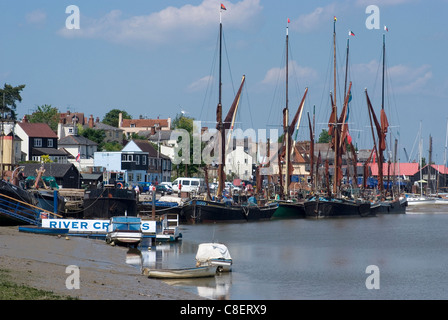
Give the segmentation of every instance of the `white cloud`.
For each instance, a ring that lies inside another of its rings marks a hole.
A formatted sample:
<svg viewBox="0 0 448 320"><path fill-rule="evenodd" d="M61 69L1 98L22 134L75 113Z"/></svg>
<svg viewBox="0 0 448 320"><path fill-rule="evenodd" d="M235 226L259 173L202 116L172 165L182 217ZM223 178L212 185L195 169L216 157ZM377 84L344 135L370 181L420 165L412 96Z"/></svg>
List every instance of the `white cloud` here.
<svg viewBox="0 0 448 320"><path fill-rule="evenodd" d="M316 71L309 67L304 67L299 65L294 61L289 61L289 72L290 76L293 74L299 78L307 82L311 82L317 79L318 75ZM279 79L285 79L286 66L282 68L272 68L268 70L263 80L262 79L262 84L269 85L274 85L278 83Z"/></svg>
<svg viewBox="0 0 448 320"><path fill-rule="evenodd" d="M188 91L191 92L195 92L200 91L207 87L210 82L213 81L213 76L206 76L192 83L188 86Z"/></svg>
<svg viewBox="0 0 448 320"><path fill-rule="evenodd" d="M38 9L26 14L26 21L28 24L32 24L39 25L45 23L47 16L46 12L40 9Z"/></svg>
<svg viewBox="0 0 448 320"><path fill-rule="evenodd" d="M387 68L387 78L390 79L393 91L397 93L421 93L425 91L427 84L433 76L430 65L425 64L418 67L413 67L401 64ZM368 82L372 83L375 79L380 79L377 81L381 81L381 66L379 61L373 60L364 64L357 64L351 67L352 72L355 76L355 78L364 83Z"/></svg>
<svg viewBox="0 0 448 320"><path fill-rule="evenodd" d="M291 20L291 29L298 32L305 33L309 32L314 31L324 24L332 21L332 18L340 12L340 6L338 6L334 3L333 3L323 7L318 7L312 12L307 14L303 14L296 18Z"/></svg>
<svg viewBox="0 0 448 320"><path fill-rule="evenodd" d="M219 3L215 0L205 0L200 4L196 6L188 4L178 8L171 6L160 11L146 15L124 18L121 10L114 10L99 19L94 19L82 17L80 30L75 30L60 29L59 34L65 37L75 37L98 38L121 44L140 43L145 43L149 45L154 45L177 42L189 42L206 38L218 27L219 15ZM226 28L243 30L251 27L262 9L259 0L243 0L234 4L223 0L227 10L222 13L223 19Z"/></svg>

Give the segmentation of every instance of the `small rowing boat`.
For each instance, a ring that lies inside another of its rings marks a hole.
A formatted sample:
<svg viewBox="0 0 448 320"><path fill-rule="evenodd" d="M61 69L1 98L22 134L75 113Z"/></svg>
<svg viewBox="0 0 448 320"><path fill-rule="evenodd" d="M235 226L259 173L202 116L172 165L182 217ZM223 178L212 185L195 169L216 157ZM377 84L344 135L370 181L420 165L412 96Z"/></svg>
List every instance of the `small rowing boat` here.
<svg viewBox="0 0 448 320"><path fill-rule="evenodd" d="M194 278L213 277L216 273L217 267L208 266L204 267L185 268L179 269L155 269L143 268L143 274L150 278L169 279L181 279Z"/></svg>

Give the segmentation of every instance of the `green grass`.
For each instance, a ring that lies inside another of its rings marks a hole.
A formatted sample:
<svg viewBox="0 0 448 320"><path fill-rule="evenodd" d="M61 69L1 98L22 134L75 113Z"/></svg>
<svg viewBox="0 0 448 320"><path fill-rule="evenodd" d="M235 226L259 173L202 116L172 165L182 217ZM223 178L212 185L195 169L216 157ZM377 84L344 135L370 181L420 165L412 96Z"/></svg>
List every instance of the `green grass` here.
<svg viewBox="0 0 448 320"><path fill-rule="evenodd" d="M69 296L63 296L57 295L50 291L46 291L38 289L24 285L17 284L10 280L9 271L10 270L0 269L0 300L72 300L77 299Z"/></svg>

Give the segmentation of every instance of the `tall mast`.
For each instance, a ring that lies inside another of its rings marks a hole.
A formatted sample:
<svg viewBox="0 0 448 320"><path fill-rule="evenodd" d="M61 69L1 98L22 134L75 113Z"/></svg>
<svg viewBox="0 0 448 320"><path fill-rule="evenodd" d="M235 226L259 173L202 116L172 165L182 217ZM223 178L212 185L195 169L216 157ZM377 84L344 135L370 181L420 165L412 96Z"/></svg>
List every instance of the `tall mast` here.
<svg viewBox="0 0 448 320"><path fill-rule="evenodd" d="M219 35L220 39L219 44L219 99L217 109L217 121L218 125L217 125L219 133L221 137L221 160L218 166L218 190L217 192L218 198L222 198L222 193L224 189L224 177L225 155L225 135L224 128L222 120L222 13L223 7L221 4L220 15L220 30Z"/></svg>
<svg viewBox="0 0 448 320"><path fill-rule="evenodd" d="M382 102L381 107L383 111L384 109L384 88L385 70L385 34L383 34L383 58L382 75Z"/></svg>
<svg viewBox="0 0 448 320"><path fill-rule="evenodd" d="M289 54L288 50L289 46L289 27L287 24L286 33L286 98L284 126L284 134L286 151L285 168L286 166L285 175L285 183L284 194L286 198L289 193L289 186L290 180L289 171L290 153L290 149L289 142L290 144L289 127L289 110L288 106L289 102L288 91L289 69ZM289 24L289 18L288 21Z"/></svg>
<svg viewBox="0 0 448 320"><path fill-rule="evenodd" d="M337 77L336 72L336 30L335 28L337 19L338 18L334 17L334 22L333 43L333 47L334 51L333 55L334 65L334 90L333 94L334 102L333 100L334 114L334 128L333 132L334 136L334 174L333 193L336 194L338 190L338 179L339 175L338 160L338 147L339 143L338 138L338 126L337 107L336 81Z"/></svg>
<svg viewBox="0 0 448 320"><path fill-rule="evenodd" d="M346 57L346 65L345 76L344 93L344 97L346 96L347 92L346 93L347 85L348 69L349 53L349 38L347 38L347 42Z"/></svg>

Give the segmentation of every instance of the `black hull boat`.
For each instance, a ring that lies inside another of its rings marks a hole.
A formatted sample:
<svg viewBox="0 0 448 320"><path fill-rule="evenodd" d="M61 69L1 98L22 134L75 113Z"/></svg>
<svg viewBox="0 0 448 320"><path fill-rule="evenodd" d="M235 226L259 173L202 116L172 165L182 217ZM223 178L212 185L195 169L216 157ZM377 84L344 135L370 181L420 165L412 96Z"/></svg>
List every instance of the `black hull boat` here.
<svg viewBox="0 0 448 320"><path fill-rule="evenodd" d="M392 201L383 201L372 204L371 210L376 214L405 214L406 212L406 208L408 205L407 199L405 198L401 199Z"/></svg>
<svg viewBox="0 0 448 320"><path fill-rule="evenodd" d="M278 207L278 203L271 203L263 206L251 205L236 205L220 202L196 200L192 200L183 207L182 213L186 222L191 223L200 223L223 222L242 222L266 220L270 220L274 213Z"/></svg>
<svg viewBox="0 0 448 320"><path fill-rule="evenodd" d="M32 194L36 198L37 202L37 206L47 211L51 212L55 212L60 215L64 215L65 211L65 200L63 196L61 196L57 190L37 189L31 189L27 191ZM56 197L56 205L55 203L55 195ZM55 204L56 206L56 212L55 211Z"/></svg>
<svg viewBox="0 0 448 320"><path fill-rule="evenodd" d="M343 217L364 217L375 216L375 213L371 211L371 206L369 202L357 202L349 200L341 199L329 199L320 197L322 198L315 198L305 201L304 205L307 218L320 218Z"/></svg>
<svg viewBox="0 0 448 320"><path fill-rule="evenodd" d="M278 202L279 206L277 210L275 212L272 218L273 219L295 219L306 218L306 214L303 200L299 201L292 202L286 201L280 201Z"/></svg>
<svg viewBox="0 0 448 320"><path fill-rule="evenodd" d="M35 220L38 214L38 203L34 196L24 189L20 187L3 180L0 180L0 226L12 226L29 223L21 219L22 215L25 219Z"/></svg>
<svg viewBox="0 0 448 320"><path fill-rule="evenodd" d="M134 190L123 189L112 187L105 187L100 189L93 189L85 192L83 204L84 212L84 218L89 219L108 219L115 216L137 216L137 207L136 194Z"/></svg>

